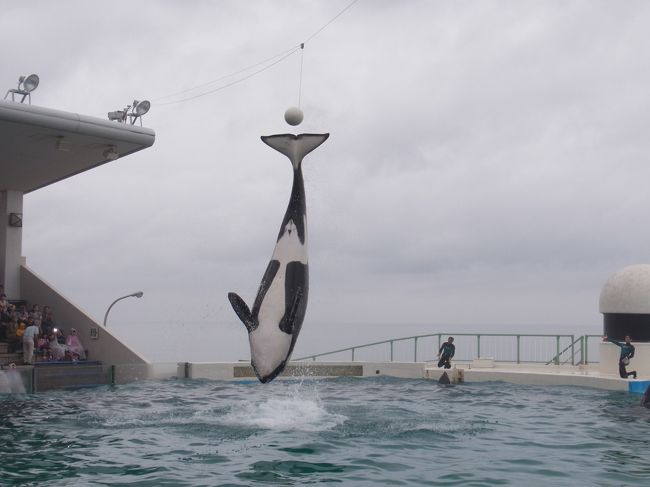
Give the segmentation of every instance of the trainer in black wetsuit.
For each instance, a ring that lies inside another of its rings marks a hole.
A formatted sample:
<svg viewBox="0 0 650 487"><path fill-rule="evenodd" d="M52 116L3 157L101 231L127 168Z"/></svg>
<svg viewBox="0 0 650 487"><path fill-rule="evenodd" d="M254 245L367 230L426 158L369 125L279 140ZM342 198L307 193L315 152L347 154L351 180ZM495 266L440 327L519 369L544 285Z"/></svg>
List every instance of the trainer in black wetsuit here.
<svg viewBox="0 0 650 487"><path fill-rule="evenodd" d="M620 352L619 363L619 373L621 378L627 378L632 375L636 380L637 376L637 372L633 371L627 372L626 367L627 366L626 362L629 363L629 359L634 358L635 348L631 343L631 337L626 334L624 343L613 340L605 337L606 340L616 345L621 348Z"/></svg>
<svg viewBox="0 0 650 487"><path fill-rule="evenodd" d="M445 369L451 369L450 359L454 356L455 352L455 346L453 345L454 337L449 337L447 342L444 343L440 348L438 356L439 356L438 368L443 367L443 365Z"/></svg>

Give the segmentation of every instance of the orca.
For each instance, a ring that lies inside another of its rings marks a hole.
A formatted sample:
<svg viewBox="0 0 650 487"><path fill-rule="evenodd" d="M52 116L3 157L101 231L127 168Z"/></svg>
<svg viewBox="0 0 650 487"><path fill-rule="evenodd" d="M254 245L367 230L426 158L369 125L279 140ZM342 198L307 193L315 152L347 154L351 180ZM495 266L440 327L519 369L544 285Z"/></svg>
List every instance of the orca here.
<svg viewBox="0 0 650 487"><path fill-rule="evenodd" d="M450 379L446 371L443 371L443 372L438 381L439 384L444 385L450 385L451 383Z"/></svg>
<svg viewBox="0 0 650 487"><path fill-rule="evenodd" d="M229 292L228 298L236 314L247 329L251 354L251 364L258 379L263 383L270 382L283 371L290 358L303 322L307 307L309 280L307 246L307 230L306 207L302 167L303 158L327 140L328 134L281 134L261 137L263 142L288 157L293 167L293 183L289 202L279 232L271 259L262 278L252 310L237 293Z"/></svg>

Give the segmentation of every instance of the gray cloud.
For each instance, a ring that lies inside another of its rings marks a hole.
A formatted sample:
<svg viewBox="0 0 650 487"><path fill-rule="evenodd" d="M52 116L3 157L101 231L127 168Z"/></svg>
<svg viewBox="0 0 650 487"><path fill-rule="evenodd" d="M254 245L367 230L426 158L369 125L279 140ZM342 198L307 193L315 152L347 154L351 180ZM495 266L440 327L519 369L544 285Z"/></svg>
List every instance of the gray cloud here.
<svg viewBox="0 0 650 487"><path fill-rule="evenodd" d="M489 327L512 324L569 331L586 325L598 333L597 293L607 277L625 264L647 261L648 153L646 93L650 72L644 58L650 7L644 2L359 2L305 46L302 100L306 118L299 131L332 133L329 141L306 159L304 168L309 212L312 290L307 320L296 354L421 330L436 332L435 325ZM63 1L11 5L0 19L0 38L9 46L21 38L21 49L4 50L0 86L13 87L18 75L39 72L42 84L34 95L35 104L101 116L139 97L155 100L143 122L158 133L153 148L25 196L24 250L31 266L99 319L114 296L142 287L146 298L122 303L112 313L115 329L137 348L158 359L187 359L187 350L169 345L194 332L207 338L201 359L246 358L246 335L224 297L234 289L251 301L272 249L289 194L291 178L290 164L259 141L259 135L292 131L281 119L286 108L297 103L300 58L298 54L251 79L220 92L176 105L163 105L163 97L235 71L298 44L346 6L347 2L114 2L107 4ZM26 22L37 35L24 36Z"/></svg>

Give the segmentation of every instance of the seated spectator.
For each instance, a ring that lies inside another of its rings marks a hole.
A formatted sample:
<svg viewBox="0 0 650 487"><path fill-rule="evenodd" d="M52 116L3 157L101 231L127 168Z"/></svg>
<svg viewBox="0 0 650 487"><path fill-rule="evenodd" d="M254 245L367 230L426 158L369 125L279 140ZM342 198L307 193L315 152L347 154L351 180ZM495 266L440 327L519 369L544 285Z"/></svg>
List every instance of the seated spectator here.
<svg viewBox="0 0 650 487"><path fill-rule="evenodd" d="M58 361L64 359L66 352L66 347L58 342L57 338L57 334L58 330L49 335L49 352L52 360Z"/></svg>
<svg viewBox="0 0 650 487"><path fill-rule="evenodd" d="M18 324L17 317L13 316L7 325L6 331L8 347L8 353L15 353L19 348L20 341L17 334L18 328Z"/></svg>
<svg viewBox="0 0 650 487"><path fill-rule="evenodd" d="M13 312L13 307L6 299L6 295L0 295L0 340L6 339L6 328L9 322Z"/></svg>
<svg viewBox="0 0 650 487"><path fill-rule="evenodd" d="M53 314L49 306L44 306L43 311L43 315L41 325L43 332L49 336L49 335L56 326L54 319Z"/></svg>
<svg viewBox="0 0 650 487"><path fill-rule="evenodd" d="M29 312L30 317L34 320L41 320L42 317L40 309L38 304L33 304L30 313Z"/></svg>
<svg viewBox="0 0 650 487"><path fill-rule="evenodd" d="M33 353L42 360L47 360L50 354L50 345L45 335L39 334L36 340L36 348Z"/></svg>
<svg viewBox="0 0 650 487"><path fill-rule="evenodd" d="M85 360L86 358L85 350L78 337L76 329L72 328L66 340L66 345L72 356L74 358L78 360Z"/></svg>
<svg viewBox="0 0 650 487"><path fill-rule="evenodd" d="M29 317L29 313L27 311L25 307L25 305L21 305L17 312L17 315L19 322L24 322L26 323Z"/></svg>
<svg viewBox="0 0 650 487"><path fill-rule="evenodd" d="M22 337L26 329L26 325L24 321L20 321L18 325L18 328L16 332L16 335L18 342L22 343Z"/></svg>

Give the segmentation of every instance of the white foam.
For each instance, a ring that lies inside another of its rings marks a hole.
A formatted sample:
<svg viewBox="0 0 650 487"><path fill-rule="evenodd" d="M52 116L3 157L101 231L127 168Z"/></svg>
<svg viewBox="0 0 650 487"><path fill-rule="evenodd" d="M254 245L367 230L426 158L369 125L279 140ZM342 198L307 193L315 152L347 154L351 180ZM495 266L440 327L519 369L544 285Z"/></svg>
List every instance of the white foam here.
<svg viewBox="0 0 650 487"><path fill-rule="evenodd" d="M14 369L10 369L8 370L0 370L0 393L17 393L24 394L26 390L21 377L18 371Z"/></svg>
<svg viewBox="0 0 650 487"><path fill-rule="evenodd" d="M257 402L252 400L232 406L227 414L221 418L223 424L242 426L249 426L267 429L280 430L320 431L332 429L348 420L345 416L328 412L321 401L316 390L306 390L296 386L285 393L277 394L273 397L267 398Z"/></svg>

